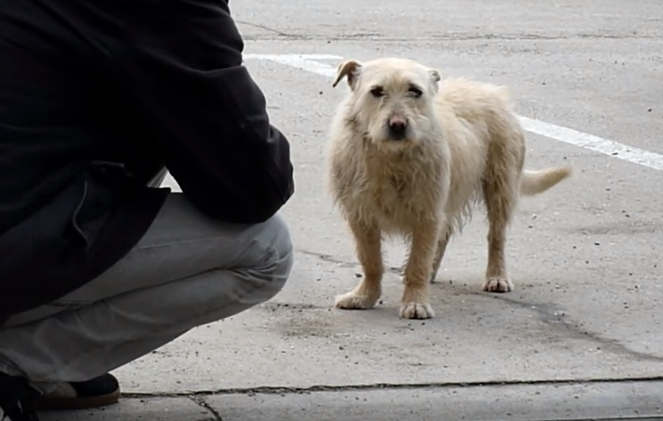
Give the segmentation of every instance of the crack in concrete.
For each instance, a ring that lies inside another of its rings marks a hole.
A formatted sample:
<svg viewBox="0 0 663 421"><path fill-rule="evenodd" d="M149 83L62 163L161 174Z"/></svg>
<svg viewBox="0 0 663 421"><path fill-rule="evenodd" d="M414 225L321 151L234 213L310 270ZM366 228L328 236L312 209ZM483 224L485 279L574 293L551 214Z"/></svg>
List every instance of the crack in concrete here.
<svg viewBox="0 0 663 421"><path fill-rule="evenodd" d="M274 28L269 27L265 25L235 19L235 22L241 24L255 28L264 30L278 35L282 37L293 38L298 38L298 35L290 34L279 30Z"/></svg>
<svg viewBox="0 0 663 421"><path fill-rule="evenodd" d="M206 402L205 399L198 394L193 394L189 395L184 395L187 397L193 402L197 405L203 408L212 414L215 421L222 421L222 418L218 411ZM159 397L163 397L167 395L159 395ZM141 395L144 397L147 395Z"/></svg>
<svg viewBox="0 0 663 421"><path fill-rule="evenodd" d="M294 387L262 386L246 388L233 388L173 393L123 393L123 397L128 398L173 397L188 397L192 399L197 397L223 395L288 394L308 394L318 392L337 392L360 391L391 390L401 390L406 389L411 390L430 389L467 388L513 386L549 386L591 384L610 384L644 382L663 382L663 376L652 376L650 377L603 378L544 380L511 380L476 382L413 383L384 383L329 386L331 385L317 385L306 387ZM206 408L210 406L202 399L195 399L194 402Z"/></svg>
<svg viewBox="0 0 663 421"><path fill-rule="evenodd" d="M359 268L362 266L356 262L349 262L338 259L332 256L327 254L310 251L302 249L298 249L297 252L307 255L319 258L319 259L329 263L333 263L343 267L350 268ZM388 267L384 269L388 272L400 275L402 274L402 268L398 267Z"/></svg>
<svg viewBox="0 0 663 421"><path fill-rule="evenodd" d="M268 301L260 305L260 308L265 309L270 309L275 310L279 309L296 310L320 310L327 309L327 306L316 305L308 303L304 303L290 302L284 303L272 301Z"/></svg>

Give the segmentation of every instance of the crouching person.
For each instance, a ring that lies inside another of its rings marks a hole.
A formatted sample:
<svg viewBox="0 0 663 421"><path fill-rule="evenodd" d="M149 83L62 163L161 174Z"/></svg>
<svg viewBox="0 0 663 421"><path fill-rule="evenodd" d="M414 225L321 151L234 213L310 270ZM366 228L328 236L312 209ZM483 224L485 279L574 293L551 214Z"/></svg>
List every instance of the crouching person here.
<svg viewBox="0 0 663 421"><path fill-rule="evenodd" d="M36 421L38 408L89 408L117 402L120 392L118 382L109 372L139 358L181 336L190 329L235 315L271 298L281 290L289 276L293 262L293 248L286 223L278 212L295 192L288 140L269 122L264 96L242 64L243 42L231 18L227 1L204 0L91 2L79 0L0 2L0 184L0 410L11 421ZM166 167L181 186L182 194L158 187Z"/></svg>

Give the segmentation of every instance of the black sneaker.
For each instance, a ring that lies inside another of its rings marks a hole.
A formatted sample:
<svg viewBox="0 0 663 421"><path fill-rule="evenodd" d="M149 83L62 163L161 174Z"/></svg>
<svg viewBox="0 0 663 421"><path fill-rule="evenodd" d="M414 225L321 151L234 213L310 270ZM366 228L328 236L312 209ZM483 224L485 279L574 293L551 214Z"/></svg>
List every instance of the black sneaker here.
<svg viewBox="0 0 663 421"><path fill-rule="evenodd" d="M43 395L38 403L37 409L41 410L71 410L95 408L114 404L118 402L120 395L120 389L119 384L116 378L110 374L106 374L87 381L81 382L70 382L58 384L57 388L53 392Z"/></svg>
<svg viewBox="0 0 663 421"><path fill-rule="evenodd" d="M23 377L9 376L0 372L0 409L2 412L2 420L8 419L12 421L38 421L36 406L38 400L41 395L36 389L32 388L27 380Z"/></svg>

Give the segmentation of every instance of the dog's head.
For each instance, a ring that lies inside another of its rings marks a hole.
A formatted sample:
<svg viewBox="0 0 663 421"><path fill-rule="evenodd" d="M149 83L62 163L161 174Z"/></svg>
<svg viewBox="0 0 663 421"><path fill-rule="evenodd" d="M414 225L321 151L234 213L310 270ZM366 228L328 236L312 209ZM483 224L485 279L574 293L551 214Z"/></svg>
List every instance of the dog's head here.
<svg viewBox="0 0 663 421"><path fill-rule="evenodd" d="M352 59L338 65L337 74L333 83L334 87L345 77L350 89L350 106L353 118L370 139L378 145L390 148L400 148L415 145L431 132L431 123L435 119L433 103L434 96L438 92L439 72L411 60L392 58L385 58L362 63Z"/></svg>

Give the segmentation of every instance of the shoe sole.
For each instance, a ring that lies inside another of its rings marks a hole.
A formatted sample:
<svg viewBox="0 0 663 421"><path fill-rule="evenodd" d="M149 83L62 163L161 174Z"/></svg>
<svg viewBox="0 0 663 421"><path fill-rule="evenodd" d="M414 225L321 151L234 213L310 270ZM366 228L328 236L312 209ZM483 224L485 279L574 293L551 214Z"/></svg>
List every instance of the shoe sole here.
<svg viewBox="0 0 663 421"><path fill-rule="evenodd" d="M65 398L43 398L38 402L37 406L39 410L72 410L91 409L116 404L119 400L121 393L119 389L109 394L89 397Z"/></svg>

